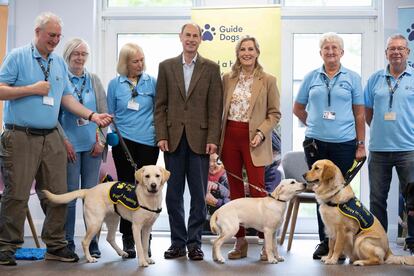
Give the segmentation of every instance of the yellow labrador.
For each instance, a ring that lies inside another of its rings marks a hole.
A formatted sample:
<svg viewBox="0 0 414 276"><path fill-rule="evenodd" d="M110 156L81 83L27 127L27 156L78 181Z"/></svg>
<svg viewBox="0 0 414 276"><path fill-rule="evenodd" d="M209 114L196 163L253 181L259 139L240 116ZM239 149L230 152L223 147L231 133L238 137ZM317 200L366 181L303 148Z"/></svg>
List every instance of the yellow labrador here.
<svg viewBox="0 0 414 276"><path fill-rule="evenodd" d="M309 184L314 184L312 188L320 205L320 211L329 239L329 254L321 259L326 264L337 264L339 257L343 254L350 258L350 262L356 265L376 265L385 263L390 264L401 264L414 265L414 256L397 256L393 255L390 249L386 232L380 223L355 197L355 195L350 185L344 185L345 181L339 168L332 162L328 160L319 160L313 164L311 170L304 174L304 177Z"/></svg>
<svg viewBox="0 0 414 276"><path fill-rule="evenodd" d="M283 257L279 256L275 239L276 230L282 225L286 207L286 202L290 200L297 194L305 189L306 185L293 179L284 179L269 196L261 198L242 198L231 201L215 211L210 220L210 226L213 232L219 234L219 237L214 241L212 250L213 260L221 263L225 262L220 249L223 243L237 233L240 225L253 228L264 233L265 245L265 250L268 258L268 262L275 264L279 261L284 261Z"/></svg>
<svg viewBox="0 0 414 276"><path fill-rule="evenodd" d="M58 204L65 204L77 198L84 198L84 215L87 231L82 243L85 256L88 262L96 262L97 260L89 254L89 245L91 240L99 231L104 220L108 228L107 240L119 255L126 258L128 254L119 248L115 241L115 236L118 224L121 216L125 219L131 221L134 239L136 246L139 265L145 267L155 262L148 255L148 249L149 237L153 224L158 217L162 204L162 189L164 184L170 176L170 172L161 167L155 166L145 166L135 172L135 176L137 183L135 191L140 208L133 210L124 206L123 204L114 204L109 197L109 192L112 186L117 183L122 187L122 183L114 182L108 182L100 184L90 189L77 190L72 192L59 195L56 195L46 190L42 191L51 202Z"/></svg>

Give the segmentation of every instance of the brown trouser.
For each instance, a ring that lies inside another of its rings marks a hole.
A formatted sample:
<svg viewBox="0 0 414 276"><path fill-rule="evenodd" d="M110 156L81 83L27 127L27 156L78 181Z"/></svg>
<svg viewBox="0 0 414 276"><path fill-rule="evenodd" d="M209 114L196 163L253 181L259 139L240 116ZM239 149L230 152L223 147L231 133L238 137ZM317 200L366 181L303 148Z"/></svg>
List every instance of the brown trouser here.
<svg viewBox="0 0 414 276"><path fill-rule="evenodd" d="M10 250L13 251L24 242L24 226L30 193L31 185L36 178L36 191L39 197L41 206L45 216L41 237L48 249L53 250L66 246L64 227L66 219L66 205L56 205L51 203L41 194L41 190L47 189L53 193L60 194L67 192L66 177L66 168L67 156L63 142L57 130L45 135L34 135L18 130L5 130L1 136L0 155L0 160L1 170L5 187L2 197L0 215L0 251Z"/></svg>

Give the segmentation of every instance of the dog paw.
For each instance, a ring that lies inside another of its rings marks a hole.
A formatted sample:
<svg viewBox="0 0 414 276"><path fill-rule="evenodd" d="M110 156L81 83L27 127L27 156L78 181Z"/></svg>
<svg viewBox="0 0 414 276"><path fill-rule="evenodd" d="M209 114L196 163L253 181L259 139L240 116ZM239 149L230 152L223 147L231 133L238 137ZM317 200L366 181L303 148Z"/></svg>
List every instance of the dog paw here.
<svg viewBox="0 0 414 276"><path fill-rule="evenodd" d="M324 256L321 258L321 262L323 262L323 263L330 258L328 256Z"/></svg>
<svg viewBox="0 0 414 276"><path fill-rule="evenodd" d="M87 258L87 262L90 263L96 263L97 261L97 259L93 257L89 257L91 258Z"/></svg>
<svg viewBox="0 0 414 276"><path fill-rule="evenodd" d="M364 266L364 262L360 260L356 261L355 260L352 264L355 266Z"/></svg>
<svg viewBox="0 0 414 276"><path fill-rule="evenodd" d="M277 264L278 262L278 260L274 258L273 259L269 258L268 259L268 263L273 264Z"/></svg>
<svg viewBox="0 0 414 276"><path fill-rule="evenodd" d="M280 262L286 261L285 260L283 256L279 256L275 258Z"/></svg>
<svg viewBox="0 0 414 276"><path fill-rule="evenodd" d="M334 265L338 263L338 260L336 260L332 258L328 259L327 258L324 262L324 264L329 265Z"/></svg>
<svg viewBox="0 0 414 276"><path fill-rule="evenodd" d="M127 252L123 251L120 253L119 252L119 256L121 256L123 258L128 258L128 254L129 255Z"/></svg>
<svg viewBox="0 0 414 276"><path fill-rule="evenodd" d="M148 267L149 265L147 261L140 261L139 264L140 267Z"/></svg>
<svg viewBox="0 0 414 276"><path fill-rule="evenodd" d="M221 264L224 264L225 263L225 259L222 257L217 257L219 258L214 258L213 260Z"/></svg>
<svg viewBox="0 0 414 276"><path fill-rule="evenodd" d="M150 258L148 258L145 260L149 263L147 264L155 264L155 261Z"/></svg>

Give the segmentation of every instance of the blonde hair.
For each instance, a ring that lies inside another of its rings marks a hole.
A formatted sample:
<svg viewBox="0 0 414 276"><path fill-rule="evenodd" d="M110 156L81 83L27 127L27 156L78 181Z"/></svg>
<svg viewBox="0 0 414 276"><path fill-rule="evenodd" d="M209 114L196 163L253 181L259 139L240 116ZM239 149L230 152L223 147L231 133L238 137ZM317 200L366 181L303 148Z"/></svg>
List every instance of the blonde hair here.
<svg viewBox="0 0 414 276"><path fill-rule="evenodd" d="M236 61L233 65L231 69L231 74L229 75L233 78L236 77L240 74L242 66L238 56L242 43L246 41L252 41L254 44L255 48L259 55L260 55L260 47L258 42L256 38L252 36L247 35L242 37L241 37L237 43L235 49L236 57ZM254 76L260 75L263 71L263 67L260 64L257 57L255 64Z"/></svg>
<svg viewBox="0 0 414 276"><path fill-rule="evenodd" d="M320 36L319 45L320 49L322 49L323 45L328 42L335 43L337 43L340 47L342 51L344 48L344 44L343 40L337 33L333 32L328 32L323 34L322 34L321 38Z"/></svg>
<svg viewBox="0 0 414 276"><path fill-rule="evenodd" d="M86 46L88 54L90 52L90 48L87 42L84 40L80 38L73 38L66 43L63 50L63 57L67 64L69 64L70 57L73 51L81 45L83 45L82 44Z"/></svg>
<svg viewBox="0 0 414 276"><path fill-rule="evenodd" d="M117 69L118 74L125 76L129 75L128 74L127 64L132 55L136 54L138 52L142 53L144 57L143 66L143 70L144 72L146 68L145 61L145 57L144 53L142 49L138 44L132 43L125 43L127 44L123 45L120 51L118 60Z"/></svg>

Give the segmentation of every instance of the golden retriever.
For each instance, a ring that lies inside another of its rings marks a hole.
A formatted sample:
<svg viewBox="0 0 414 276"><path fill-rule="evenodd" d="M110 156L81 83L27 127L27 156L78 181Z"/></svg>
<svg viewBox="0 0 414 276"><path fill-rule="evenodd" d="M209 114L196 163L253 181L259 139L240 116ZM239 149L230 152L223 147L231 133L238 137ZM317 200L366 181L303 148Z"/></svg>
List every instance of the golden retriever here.
<svg viewBox="0 0 414 276"><path fill-rule="evenodd" d="M56 195L46 190L42 191L51 202L58 204L65 204L77 198L82 198L84 201L83 207L84 211L84 217L87 229L86 234L82 242L83 251L88 262L96 262L97 260L89 254L89 245L92 238L99 232L104 221L108 228L107 240L119 255L126 258L129 254L120 249L115 241L115 236L118 224L121 216L125 219L132 222L133 235L136 246L139 265L145 267L155 262L148 255L148 251L149 237L153 224L160 214L154 210L160 210L162 205L162 189L164 184L170 176L170 172L161 167L152 166L145 166L135 172L135 176L137 183L135 192L140 206L143 206L136 210L130 210L121 204L117 204L116 211L114 203L109 199L109 191L112 185L118 182L110 182L102 183L90 189L77 190L72 192L59 195Z"/></svg>
<svg viewBox="0 0 414 276"><path fill-rule="evenodd" d="M214 241L212 250L213 260L221 263L225 262L220 249L223 243L237 233L240 225L253 228L264 233L265 245L265 250L268 258L268 262L275 264L279 261L284 261L283 257L279 256L275 239L276 230L282 225L286 207L286 202L290 200L297 194L306 189L306 185L293 179L284 179L269 196L261 198L240 198L229 202L215 211L210 220L210 226L213 232L219 234L219 237Z"/></svg>
<svg viewBox="0 0 414 276"><path fill-rule="evenodd" d="M414 265L414 256L397 256L393 255L390 249L386 232L380 223L377 218L373 217L373 225L364 229L360 229L360 223L355 219L343 215L336 205L347 203L356 196L355 195L350 185L346 185L341 172L337 166L332 162L328 160L319 160L313 164L311 170L304 174L305 180L310 184L314 184L312 188L316 194L316 198L320 205L320 213L322 217L329 240L329 254L320 260L326 264L337 264L339 257L343 254L350 258L350 263L357 265L376 265L385 263L388 264L401 264Z"/></svg>

